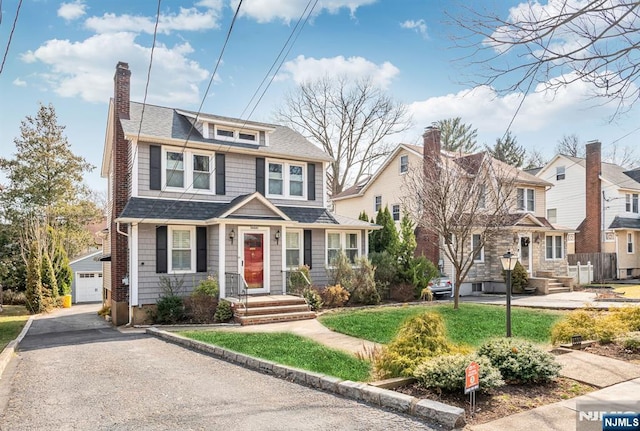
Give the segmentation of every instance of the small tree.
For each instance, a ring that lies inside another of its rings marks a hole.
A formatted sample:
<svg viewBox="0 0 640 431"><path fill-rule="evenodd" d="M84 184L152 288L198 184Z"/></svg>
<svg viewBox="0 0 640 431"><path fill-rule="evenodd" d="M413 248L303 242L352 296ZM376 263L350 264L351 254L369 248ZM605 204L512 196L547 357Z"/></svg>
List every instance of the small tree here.
<svg viewBox="0 0 640 431"><path fill-rule="evenodd" d="M365 211L363 210L359 215L358 219L362 221L368 222L369 220L369 218Z"/></svg>
<svg viewBox="0 0 640 431"><path fill-rule="evenodd" d="M496 144L492 148L487 146L487 150L492 157L503 162L515 167L520 168L524 164L526 152L525 148L522 146L517 144L516 138L508 131L504 138L500 138L496 139Z"/></svg>
<svg viewBox="0 0 640 431"><path fill-rule="evenodd" d="M387 251L391 256L396 256L398 251L399 241L398 233L391 215L387 206L384 210L380 209L377 214L376 220L376 224L383 227L379 230L372 231L370 235L370 251L378 252Z"/></svg>
<svg viewBox="0 0 640 431"><path fill-rule="evenodd" d="M43 296L46 300L46 308L56 305L56 301L59 296L57 282L54 272L53 266L49 256L46 252L42 254L41 263L41 269L42 291Z"/></svg>
<svg viewBox="0 0 640 431"><path fill-rule="evenodd" d="M42 265L41 263L40 250L38 244L34 241L29 249L28 257L26 265L26 290L25 294L27 302L27 305L32 313L40 313L44 310L43 303L41 269Z"/></svg>

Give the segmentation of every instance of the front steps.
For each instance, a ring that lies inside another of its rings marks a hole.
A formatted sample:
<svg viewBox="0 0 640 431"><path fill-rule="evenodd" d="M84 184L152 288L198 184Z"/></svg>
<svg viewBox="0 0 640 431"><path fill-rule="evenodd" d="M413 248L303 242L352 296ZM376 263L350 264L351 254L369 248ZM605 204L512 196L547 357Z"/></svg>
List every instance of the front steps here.
<svg viewBox="0 0 640 431"><path fill-rule="evenodd" d="M529 277L529 287L536 287L536 294L546 295L555 293L572 292L573 288L572 284L573 280L571 277L561 276L554 276L553 272L542 271L538 271L535 277Z"/></svg>
<svg viewBox="0 0 640 431"><path fill-rule="evenodd" d="M246 300L232 300L234 307L234 320L242 325L252 325L283 322L312 319L316 317L316 313L310 310L304 298L287 295L266 295L264 296L249 296Z"/></svg>

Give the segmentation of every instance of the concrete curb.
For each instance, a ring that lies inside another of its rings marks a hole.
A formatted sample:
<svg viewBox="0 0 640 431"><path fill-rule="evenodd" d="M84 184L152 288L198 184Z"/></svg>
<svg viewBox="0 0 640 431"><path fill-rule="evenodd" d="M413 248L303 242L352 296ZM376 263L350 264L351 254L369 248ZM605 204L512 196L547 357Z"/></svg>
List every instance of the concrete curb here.
<svg viewBox="0 0 640 431"><path fill-rule="evenodd" d="M334 377L295 368L260 359L194 340L153 327L146 329L146 333L169 342L202 352L236 364L306 386L332 393L377 407L392 410L419 418L431 420L450 429L461 428L465 425L465 411L460 408L447 405L436 401L420 399L390 390L384 389L360 382L347 381Z"/></svg>
<svg viewBox="0 0 640 431"><path fill-rule="evenodd" d="M17 338L8 343L2 352L0 352L0 380L2 377L2 375L9 362L12 358L14 354L17 347L22 340L25 336L31 325L35 317L32 314L25 324L25 325L20 333Z"/></svg>

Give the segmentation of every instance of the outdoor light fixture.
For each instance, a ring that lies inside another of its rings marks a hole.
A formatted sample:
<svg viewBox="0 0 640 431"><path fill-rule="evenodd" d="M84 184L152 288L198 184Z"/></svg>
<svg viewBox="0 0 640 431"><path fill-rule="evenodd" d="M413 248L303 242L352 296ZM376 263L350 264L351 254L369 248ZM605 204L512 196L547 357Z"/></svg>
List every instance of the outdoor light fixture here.
<svg viewBox="0 0 640 431"><path fill-rule="evenodd" d="M501 261L502 267L506 273L506 291L507 295L506 304L506 336L511 338L511 272L513 271L518 260L516 255L513 255L509 250L506 254L501 257Z"/></svg>
<svg viewBox="0 0 640 431"><path fill-rule="evenodd" d="M229 238L232 245L233 244L235 236L235 232L234 229L232 229L229 234Z"/></svg>
<svg viewBox="0 0 640 431"><path fill-rule="evenodd" d="M281 233L279 229L278 229L275 234L275 240L277 245L279 244L280 236L281 238Z"/></svg>

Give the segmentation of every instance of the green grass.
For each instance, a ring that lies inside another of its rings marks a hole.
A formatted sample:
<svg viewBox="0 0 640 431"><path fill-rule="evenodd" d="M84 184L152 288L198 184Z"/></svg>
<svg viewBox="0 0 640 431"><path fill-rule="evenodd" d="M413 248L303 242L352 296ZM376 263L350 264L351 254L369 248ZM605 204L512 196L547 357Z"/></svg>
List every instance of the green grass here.
<svg viewBox="0 0 640 431"><path fill-rule="evenodd" d="M369 362L358 359L347 353L326 347L312 340L289 333L240 333L220 331L189 331L180 333L185 337L226 348L244 354L265 359L293 367L337 377L345 380L362 381L369 381L371 368Z"/></svg>
<svg viewBox="0 0 640 431"><path fill-rule="evenodd" d="M384 344L389 343L395 336L400 326L407 318L427 312L437 312L444 318L449 340L455 343L477 347L487 340L506 335L506 311L504 306L472 304L460 304L459 310L454 310L452 304L443 305L400 307L389 307L331 313L319 317L321 323L334 331ZM550 328L565 313L556 311L524 309L512 307L512 335L538 343L548 343L550 339Z"/></svg>
<svg viewBox="0 0 640 431"><path fill-rule="evenodd" d="M22 306L10 305L4 305L3 310L0 314L0 351L2 351L8 343L16 338L19 334L29 318L29 314L26 308Z"/></svg>

